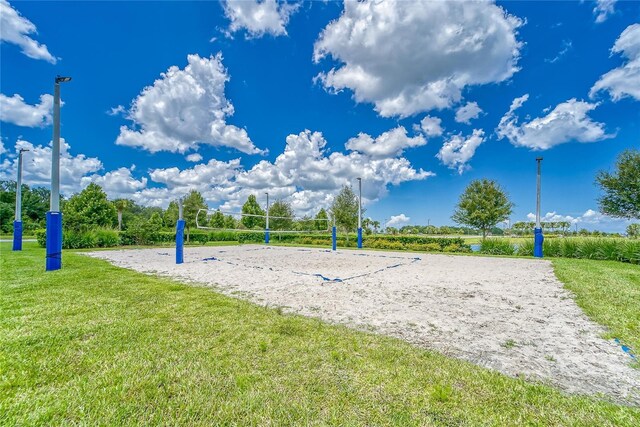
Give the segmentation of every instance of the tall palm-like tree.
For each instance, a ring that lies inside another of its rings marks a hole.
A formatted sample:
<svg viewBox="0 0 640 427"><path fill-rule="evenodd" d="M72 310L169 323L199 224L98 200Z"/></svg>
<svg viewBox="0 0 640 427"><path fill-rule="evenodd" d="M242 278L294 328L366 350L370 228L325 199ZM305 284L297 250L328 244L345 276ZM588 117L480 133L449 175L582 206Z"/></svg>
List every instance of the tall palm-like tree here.
<svg viewBox="0 0 640 427"><path fill-rule="evenodd" d="M117 199L113 201L113 203L117 210L118 226L118 230L121 231L122 227L122 217L123 211L129 207L130 207L131 203L128 199Z"/></svg>

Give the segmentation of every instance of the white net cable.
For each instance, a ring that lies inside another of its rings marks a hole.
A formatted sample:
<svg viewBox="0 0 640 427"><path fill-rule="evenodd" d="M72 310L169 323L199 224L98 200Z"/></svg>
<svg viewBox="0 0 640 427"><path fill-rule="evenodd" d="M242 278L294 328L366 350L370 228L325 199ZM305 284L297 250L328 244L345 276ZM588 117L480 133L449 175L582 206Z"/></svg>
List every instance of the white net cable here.
<svg viewBox="0 0 640 427"><path fill-rule="evenodd" d="M288 217L242 213L209 209L199 209L196 215L196 228L203 229L220 231L251 232L263 233L267 231L266 228L267 218L269 222L269 231L272 233L325 233L331 231L331 220L327 218ZM249 218L256 218L260 222L259 226L248 228L244 225L242 219L246 217ZM212 216L221 214L224 217L217 220L222 221L223 226L212 226ZM229 217L233 218L233 227L229 226Z"/></svg>

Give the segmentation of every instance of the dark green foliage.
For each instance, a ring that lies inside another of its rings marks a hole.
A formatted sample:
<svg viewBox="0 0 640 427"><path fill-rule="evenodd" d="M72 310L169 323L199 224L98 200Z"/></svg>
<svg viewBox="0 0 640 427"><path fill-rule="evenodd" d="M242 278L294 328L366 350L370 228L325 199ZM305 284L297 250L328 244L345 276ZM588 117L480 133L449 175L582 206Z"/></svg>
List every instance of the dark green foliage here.
<svg viewBox="0 0 640 427"><path fill-rule="evenodd" d="M481 230L484 238L488 231L500 222L508 219L512 212L514 204L509 200L506 194L496 182L491 180L484 179L480 180L475 180L470 183L460 197L458 204L452 218L456 223L470 226Z"/></svg>
<svg viewBox="0 0 640 427"><path fill-rule="evenodd" d="M114 247L120 245L121 242L120 233L116 230L100 228L89 230L65 230L63 234L63 249L80 249L102 247ZM38 242L42 247L46 247L46 229L35 230L35 235Z"/></svg>
<svg viewBox="0 0 640 427"><path fill-rule="evenodd" d="M604 193L598 200L600 209L605 214L616 217L632 219L640 219L640 151L636 150L625 150L619 156L616 162L614 174L604 171L600 171L596 178L596 182L600 186Z"/></svg>
<svg viewBox="0 0 640 427"><path fill-rule="evenodd" d="M224 228L225 224L225 220L224 216L219 209L214 212L214 213L209 219L209 227L214 228Z"/></svg>
<svg viewBox="0 0 640 427"><path fill-rule="evenodd" d="M163 220L165 227L174 229L177 221L179 217L179 209L177 201L171 201L163 215Z"/></svg>
<svg viewBox="0 0 640 427"><path fill-rule="evenodd" d="M358 199L351 186L344 185L340 192L335 198L331 207L332 214L335 218L336 226L343 231L351 232L356 230L358 221Z"/></svg>
<svg viewBox="0 0 640 427"><path fill-rule="evenodd" d="M50 193L48 189L40 187L32 188L23 184L22 187L22 213L23 231L30 232L45 226L46 213L49 209ZM13 232L13 223L15 215L16 181L0 181L0 231L3 233L9 233Z"/></svg>
<svg viewBox="0 0 640 427"><path fill-rule="evenodd" d="M633 238L639 238L640 236L640 225L639 223L635 223L629 225L626 230L628 237Z"/></svg>
<svg viewBox="0 0 640 427"><path fill-rule="evenodd" d="M70 198L63 208L63 225L66 230L83 231L97 227L112 227L116 225L117 218L117 214L115 206L107 200L107 196L100 186L92 182L83 190Z"/></svg>
<svg viewBox="0 0 640 427"><path fill-rule="evenodd" d="M192 190L187 197L183 198L183 217L185 221L187 237L187 240L190 240L190 234L192 229L196 227L196 215L200 209L207 209L208 207L204 200L203 196L196 190Z"/></svg>
<svg viewBox="0 0 640 427"><path fill-rule="evenodd" d="M315 229L318 230L327 230L331 228L332 224L329 223L328 218L329 218L327 213L325 209L323 208L316 214L315 219L316 219L315 224Z"/></svg>
<svg viewBox="0 0 640 427"><path fill-rule="evenodd" d="M242 207L242 213L252 215L265 215L265 211L261 208L256 199L254 194L249 195L247 200ZM257 228L264 229L265 227L265 218L257 216L243 216L241 220L242 223L246 228L251 229Z"/></svg>
<svg viewBox="0 0 640 427"><path fill-rule="evenodd" d="M293 218L294 214L290 204L284 201L278 200L272 204L269 208L269 226L270 230L293 230Z"/></svg>

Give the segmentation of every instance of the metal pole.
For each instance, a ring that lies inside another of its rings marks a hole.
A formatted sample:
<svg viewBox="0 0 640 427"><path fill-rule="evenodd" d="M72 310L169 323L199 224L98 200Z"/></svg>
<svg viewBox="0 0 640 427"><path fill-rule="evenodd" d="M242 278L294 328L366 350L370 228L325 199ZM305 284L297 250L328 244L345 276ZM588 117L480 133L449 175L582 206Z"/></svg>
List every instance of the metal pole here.
<svg viewBox="0 0 640 427"><path fill-rule="evenodd" d="M265 238L265 244L269 244L270 242L269 220L269 194L270 193L266 192L266 217Z"/></svg>
<svg viewBox="0 0 640 427"><path fill-rule="evenodd" d="M358 211L358 231L357 229L358 236L357 248L362 248L362 192L362 178L358 177L360 178L357 178L359 187Z"/></svg>
<svg viewBox="0 0 640 427"><path fill-rule="evenodd" d="M59 200L60 178L59 172L60 156L60 85L58 79L56 78L54 89L53 123L52 159L51 180L50 207L50 211L55 212L59 212Z"/></svg>
<svg viewBox="0 0 640 427"><path fill-rule="evenodd" d="M60 83L70 81L71 77L66 77L56 76L54 88L53 123L52 158L51 179L50 210L46 215L46 270L49 271L59 270L62 265L62 215L60 211L60 171L59 167L60 159Z"/></svg>
<svg viewBox="0 0 640 427"><path fill-rule="evenodd" d="M21 219L21 201L22 197L21 193L22 179L22 175L23 153L30 150L24 149L19 150L16 192L15 215L14 225L13 244L13 251L22 251L22 245L23 225Z"/></svg>
<svg viewBox="0 0 640 427"><path fill-rule="evenodd" d="M541 203L541 163L543 159L542 157L536 158L537 166L537 183L536 206L536 223L534 231L534 257L543 258L543 244L544 238L541 223L540 209Z"/></svg>

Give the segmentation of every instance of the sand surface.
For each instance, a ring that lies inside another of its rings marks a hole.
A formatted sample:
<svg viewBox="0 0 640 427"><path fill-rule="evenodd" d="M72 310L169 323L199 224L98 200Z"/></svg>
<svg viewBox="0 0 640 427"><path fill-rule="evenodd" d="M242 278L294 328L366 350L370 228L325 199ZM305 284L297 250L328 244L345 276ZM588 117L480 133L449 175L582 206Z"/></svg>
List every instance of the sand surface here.
<svg viewBox="0 0 640 427"><path fill-rule="evenodd" d="M555 276L550 261L537 260L345 250L333 252L327 250L243 245L245 246L185 248L185 264L176 265L174 249L125 250L96 252L88 255L108 260L116 265L147 273L158 274L213 286L222 293L243 298L262 305L283 307L285 311L370 330L404 339L416 345L427 348L514 376L519 375L556 386L568 392L603 396L617 402L640 406L640 370L631 368L632 358L613 341L602 339L604 328L589 320Z"/></svg>

